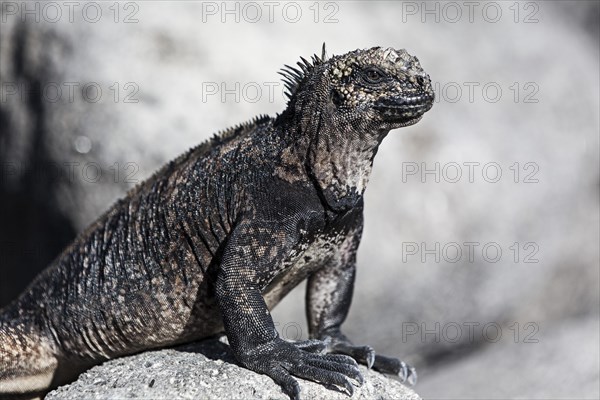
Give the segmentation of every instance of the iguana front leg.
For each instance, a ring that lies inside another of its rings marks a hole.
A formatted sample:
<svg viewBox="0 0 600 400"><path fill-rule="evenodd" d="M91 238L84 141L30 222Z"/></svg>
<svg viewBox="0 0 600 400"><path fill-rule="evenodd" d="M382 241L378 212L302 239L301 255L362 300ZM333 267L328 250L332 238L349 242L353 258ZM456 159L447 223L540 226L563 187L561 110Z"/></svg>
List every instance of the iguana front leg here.
<svg viewBox="0 0 600 400"><path fill-rule="evenodd" d="M359 216L355 217L354 227L349 231L338 252L331 260L328 265L324 266L309 277L306 296L306 309L310 338L329 341L328 350L333 353L349 355L359 362L384 373L397 375L404 381L412 385L416 384L417 377L416 370L407 364L397 359L376 354L371 346L355 346L341 331L341 325L345 320L348 313L352 298L356 268L356 252L359 244L362 231L362 211Z"/></svg>
<svg viewBox="0 0 600 400"><path fill-rule="evenodd" d="M299 398L300 387L292 375L333 386L352 394L353 386L349 378L362 384L362 378L355 360L348 356L322 353L326 346L317 342L297 344L285 341L279 337L260 289L273 273L276 273L282 260L294 238L273 224L251 223L243 223L234 230L225 248L215 284L216 295L231 348L238 361L246 367L260 373L266 374L283 387L284 391L294 399Z"/></svg>

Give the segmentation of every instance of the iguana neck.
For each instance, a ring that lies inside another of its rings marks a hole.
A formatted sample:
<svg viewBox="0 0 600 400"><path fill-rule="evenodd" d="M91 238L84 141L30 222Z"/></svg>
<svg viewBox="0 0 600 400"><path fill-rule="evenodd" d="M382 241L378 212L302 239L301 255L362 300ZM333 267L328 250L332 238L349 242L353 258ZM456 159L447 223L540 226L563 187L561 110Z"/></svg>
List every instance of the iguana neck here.
<svg viewBox="0 0 600 400"><path fill-rule="evenodd" d="M304 164L307 173L322 195L323 201L327 203L327 207L335 211L341 211L354 206L361 200L371 173L374 158L381 142L389 131L372 131L366 121L341 121L330 114L331 109L324 103L321 107L303 108L299 118L297 112L285 119L284 127L290 148Z"/></svg>

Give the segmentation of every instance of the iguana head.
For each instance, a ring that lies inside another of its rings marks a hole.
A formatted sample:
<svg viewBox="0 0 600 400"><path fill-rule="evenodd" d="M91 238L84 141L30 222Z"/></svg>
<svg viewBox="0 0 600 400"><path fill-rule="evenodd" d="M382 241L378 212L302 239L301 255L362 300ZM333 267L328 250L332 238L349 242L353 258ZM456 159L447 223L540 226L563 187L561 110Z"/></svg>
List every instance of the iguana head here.
<svg viewBox="0 0 600 400"><path fill-rule="evenodd" d="M414 124L433 106L434 94L429 76L422 69L417 58L410 55L404 50L377 47L326 58L324 47L321 57L314 55L311 61L302 58L297 67L286 66L281 73L284 77L289 99L287 108L274 122L286 138L287 151L299 156L307 172L320 189L324 200L331 209L343 209L354 206L359 202L367 184L375 155L381 142L390 130Z"/></svg>
<svg viewBox="0 0 600 400"><path fill-rule="evenodd" d="M321 99L326 98L329 104L320 103L320 108L327 108L331 117L341 120L356 121L357 119L369 124L372 129L388 130L414 124L420 120L424 113L433 106L434 94L429 76L422 68L417 58L407 53L404 49L399 50L378 47L350 52L327 59L323 45L322 57L312 56L312 63L304 59L298 63L299 69L287 65L282 72L290 100L290 105L298 103L305 105L317 96Z"/></svg>

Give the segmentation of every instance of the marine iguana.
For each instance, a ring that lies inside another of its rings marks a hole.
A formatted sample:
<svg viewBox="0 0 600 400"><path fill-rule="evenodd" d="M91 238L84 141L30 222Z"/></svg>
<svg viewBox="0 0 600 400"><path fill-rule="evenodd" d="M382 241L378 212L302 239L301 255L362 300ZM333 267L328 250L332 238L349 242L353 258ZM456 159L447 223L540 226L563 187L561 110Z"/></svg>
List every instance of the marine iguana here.
<svg viewBox="0 0 600 400"><path fill-rule="evenodd" d="M363 227L363 195L378 147L390 130L415 124L432 107L434 95L430 79L416 59L404 50L376 47L327 58L324 45L322 55L299 61L297 67L286 65L282 71L289 101L285 110L274 118L263 116L228 130L181 155L131 191L88 228L0 314L0 394L41 393L72 380L85 369L109 359L150 349L201 339L225 331L235 357L243 366L271 377L291 398L299 398L300 388L294 376L312 380L351 394L355 385L363 383L356 361L385 373L396 374L413 384L416 380L415 369L396 359L376 354L370 346L354 346L340 330L350 306L355 276L356 253ZM310 340L293 344L279 337L269 312L290 290L307 277L306 306Z"/></svg>

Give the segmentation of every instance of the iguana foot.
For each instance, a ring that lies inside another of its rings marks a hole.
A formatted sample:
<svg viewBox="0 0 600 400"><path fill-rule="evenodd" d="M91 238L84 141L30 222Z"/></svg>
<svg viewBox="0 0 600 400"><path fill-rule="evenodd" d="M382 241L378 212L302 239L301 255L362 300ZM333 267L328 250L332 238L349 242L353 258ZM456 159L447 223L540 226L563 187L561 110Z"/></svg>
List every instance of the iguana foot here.
<svg viewBox="0 0 600 400"><path fill-rule="evenodd" d="M392 374L399 376L402 382L406 382L413 386L417 383L417 373L415 368L396 358L388 357L380 355L375 355L375 361L373 365L373 369L383 373Z"/></svg>
<svg viewBox="0 0 600 400"><path fill-rule="evenodd" d="M417 374L415 369L406 363L398 359L375 354L374 349L370 346L356 346L351 343L341 332L338 336L328 336L324 343L329 343L328 352L346 355L350 356L358 362L382 373L397 375L402 381L414 386L417 381Z"/></svg>
<svg viewBox="0 0 600 400"><path fill-rule="evenodd" d="M279 384L288 395L295 400L300 398L300 387L294 376L320 383L329 388L345 392L351 397L353 393L353 385L360 386L363 382L363 378L354 359L346 355L338 354L320 354L327 346L324 342L314 340L300 343L300 347L293 343L279 339L275 340L251 350L240 357L240 362L248 368L260 373L266 374ZM317 352L310 352L306 350L312 350Z"/></svg>
<svg viewBox="0 0 600 400"><path fill-rule="evenodd" d="M306 351L312 353L326 354L327 352L329 342L325 341L310 339L310 340L294 342L293 343L298 349Z"/></svg>

